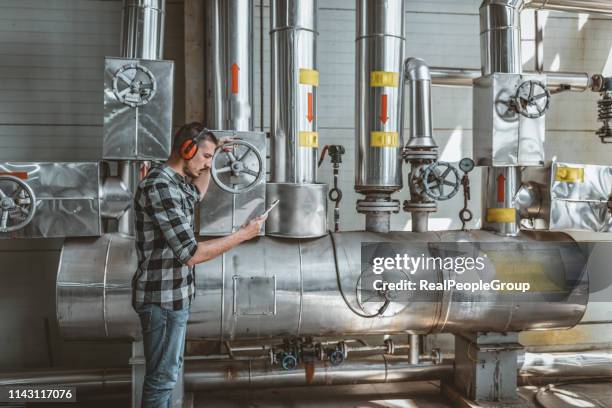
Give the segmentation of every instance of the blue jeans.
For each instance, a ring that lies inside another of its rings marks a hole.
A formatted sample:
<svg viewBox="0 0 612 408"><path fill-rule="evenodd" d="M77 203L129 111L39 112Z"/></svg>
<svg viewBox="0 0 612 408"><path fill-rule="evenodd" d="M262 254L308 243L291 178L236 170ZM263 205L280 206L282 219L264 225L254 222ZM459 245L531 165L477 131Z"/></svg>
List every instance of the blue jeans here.
<svg viewBox="0 0 612 408"><path fill-rule="evenodd" d="M142 408L170 408L172 393L178 378L179 371L183 363L183 357L187 324L189 313L189 307L176 311L164 309L156 305L146 304L135 309L139 315L141 323L145 358L146 362L146 372L143 386L142 401Z"/></svg>

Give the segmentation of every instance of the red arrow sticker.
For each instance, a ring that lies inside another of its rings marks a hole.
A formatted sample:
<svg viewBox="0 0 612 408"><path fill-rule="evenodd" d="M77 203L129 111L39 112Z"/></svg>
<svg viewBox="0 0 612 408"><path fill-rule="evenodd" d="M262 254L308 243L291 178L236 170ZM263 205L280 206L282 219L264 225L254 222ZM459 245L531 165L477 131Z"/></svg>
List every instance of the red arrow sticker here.
<svg viewBox="0 0 612 408"><path fill-rule="evenodd" d="M309 122L312 122L314 118L313 111L313 93L311 92L309 93L308 94L308 109L307 118Z"/></svg>
<svg viewBox="0 0 612 408"><path fill-rule="evenodd" d="M500 203L504 203L505 199L505 178L503 174L500 174L497 179L497 202Z"/></svg>
<svg viewBox="0 0 612 408"><path fill-rule="evenodd" d="M235 63L234 63L231 68L232 72L232 94L238 94L239 90L239 84L238 80L239 66Z"/></svg>
<svg viewBox="0 0 612 408"><path fill-rule="evenodd" d="M388 117L387 113L388 111L388 97L386 94L382 94L381 97L381 112L380 119L383 124L386 124Z"/></svg>

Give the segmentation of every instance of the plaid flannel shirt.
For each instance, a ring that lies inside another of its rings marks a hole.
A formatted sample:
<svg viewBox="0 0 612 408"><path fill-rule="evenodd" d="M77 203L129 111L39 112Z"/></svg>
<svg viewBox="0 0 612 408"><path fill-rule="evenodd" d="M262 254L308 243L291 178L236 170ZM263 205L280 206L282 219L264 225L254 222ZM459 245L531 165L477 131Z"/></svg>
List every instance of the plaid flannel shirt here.
<svg viewBox="0 0 612 408"><path fill-rule="evenodd" d="M187 183L183 177L166 165L161 165L152 169L138 187L134 200L136 247L138 258L138 267L132 279L132 302L134 307L146 304L154 304L166 309L179 310L189 306L195 294L195 270L184 264L196 253L197 245L193 230L193 220L195 206L199 199L199 191L193 184Z"/></svg>

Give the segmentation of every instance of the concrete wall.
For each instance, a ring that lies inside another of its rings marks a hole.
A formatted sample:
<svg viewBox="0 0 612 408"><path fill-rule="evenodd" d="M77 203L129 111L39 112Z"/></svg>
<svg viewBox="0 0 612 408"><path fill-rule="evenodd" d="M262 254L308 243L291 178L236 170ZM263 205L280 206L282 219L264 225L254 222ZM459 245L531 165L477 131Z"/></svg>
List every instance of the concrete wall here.
<svg viewBox="0 0 612 408"><path fill-rule="evenodd" d="M81 0L3 0L0 4L0 161L96 160L100 158L101 146L103 56L118 54L121 1ZM0 369L57 365L116 365L126 361L130 349L125 345L64 343L59 339L54 319L54 283L62 240L0 242L0 305ZM340 179L343 192L341 229L363 229L363 216L355 214L354 171L354 87L355 17L354 2L347 0L319 0L319 69L321 73L319 100L319 126L321 144L343 144L347 150ZM480 67L478 15L479 0L408 0L406 18L407 56L423 57L431 66ZM606 18L549 12L546 22L545 45L545 69L612 74L612 23ZM554 97L552 110L547 117L547 157L568 161L612 165L612 147L600 144L594 133L597 95L587 92L582 94L562 94ZM470 89L435 88L433 94L435 136L441 148L441 160L454 162L471 155L472 94ZM176 60L175 126L182 123L184 114L183 21L182 2L168 0L166 59ZM430 220L433 229L459 228L457 214L462 205L462 197L439 204L440 211ZM264 4L264 130L269 128L269 10L267 0ZM523 28L525 68L533 69L533 13L527 10L524 14ZM470 227L479 227L479 172L475 171L472 180L472 199L470 207L476 216ZM259 83L260 65L255 66L255 125L260 128ZM393 216L393 229L410 229L410 217L406 213ZM256 0L255 21L255 61L259 63L259 4ZM321 167L319 181L331 182L331 169L328 162ZM402 200L409 196L406 190L395 196Z"/></svg>

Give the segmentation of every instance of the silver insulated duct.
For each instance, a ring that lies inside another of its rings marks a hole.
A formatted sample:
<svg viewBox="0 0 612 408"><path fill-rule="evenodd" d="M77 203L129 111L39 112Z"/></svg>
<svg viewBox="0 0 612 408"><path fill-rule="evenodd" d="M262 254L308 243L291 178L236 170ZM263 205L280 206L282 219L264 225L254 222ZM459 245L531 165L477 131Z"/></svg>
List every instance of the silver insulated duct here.
<svg viewBox="0 0 612 408"><path fill-rule="evenodd" d="M124 58L133 58L155 60L161 60L163 56L164 38L165 0L125 0L123 5L120 55Z"/></svg>
<svg viewBox="0 0 612 408"><path fill-rule="evenodd" d="M222 130L253 131L253 0L208 0L204 2L205 50L204 60L206 69L205 86L205 113L204 124L208 129Z"/></svg>
<svg viewBox="0 0 612 408"><path fill-rule="evenodd" d="M317 127L317 91L319 84L316 55L318 0L271 0L271 97L271 182L267 184L266 199L269 204L278 199L280 203L278 209L270 214L266 226L266 235L294 238L318 237L327 234L327 184L317 184L317 154L319 142Z"/></svg>
<svg viewBox="0 0 612 408"><path fill-rule="evenodd" d="M357 0L356 75L356 169L355 190L366 195L366 199L357 202L357 211L366 214L366 229L379 232L389 231L390 214L399 211L399 202L390 200L390 195L402 188L401 160L402 139L403 59L405 42L404 33L404 0Z"/></svg>
<svg viewBox="0 0 612 408"><path fill-rule="evenodd" d="M162 60L163 56L165 19L165 0L124 0L122 15L122 24L120 54L122 58L133 59ZM133 194L136 190L139 179L139 163L132 161L120 161L118 165L120 178ZM134 235L134 218L133 209L129 208L119 220L118 225L118 231L124 235Z"/></svg>
<svg viewBox="0 0 612 408"><path fill-rule="evenodd" d="M524 4L524 0L485 0L480 7L480 26L482 75L486 76L495 73L522 73L521 56L520 14Z"/></svg>
<svg viewBox="0 0 612 408"><path fill-rule="evenodd" d="M315 183L317 176L316 172L318 139L316 112L317 90L319 83L316 58L317 18L317 0L271 0L271 38L272 58L271 62L272 100L271 111L272 137L271 142L272 158L271 181L278 183Z"/></svg>

